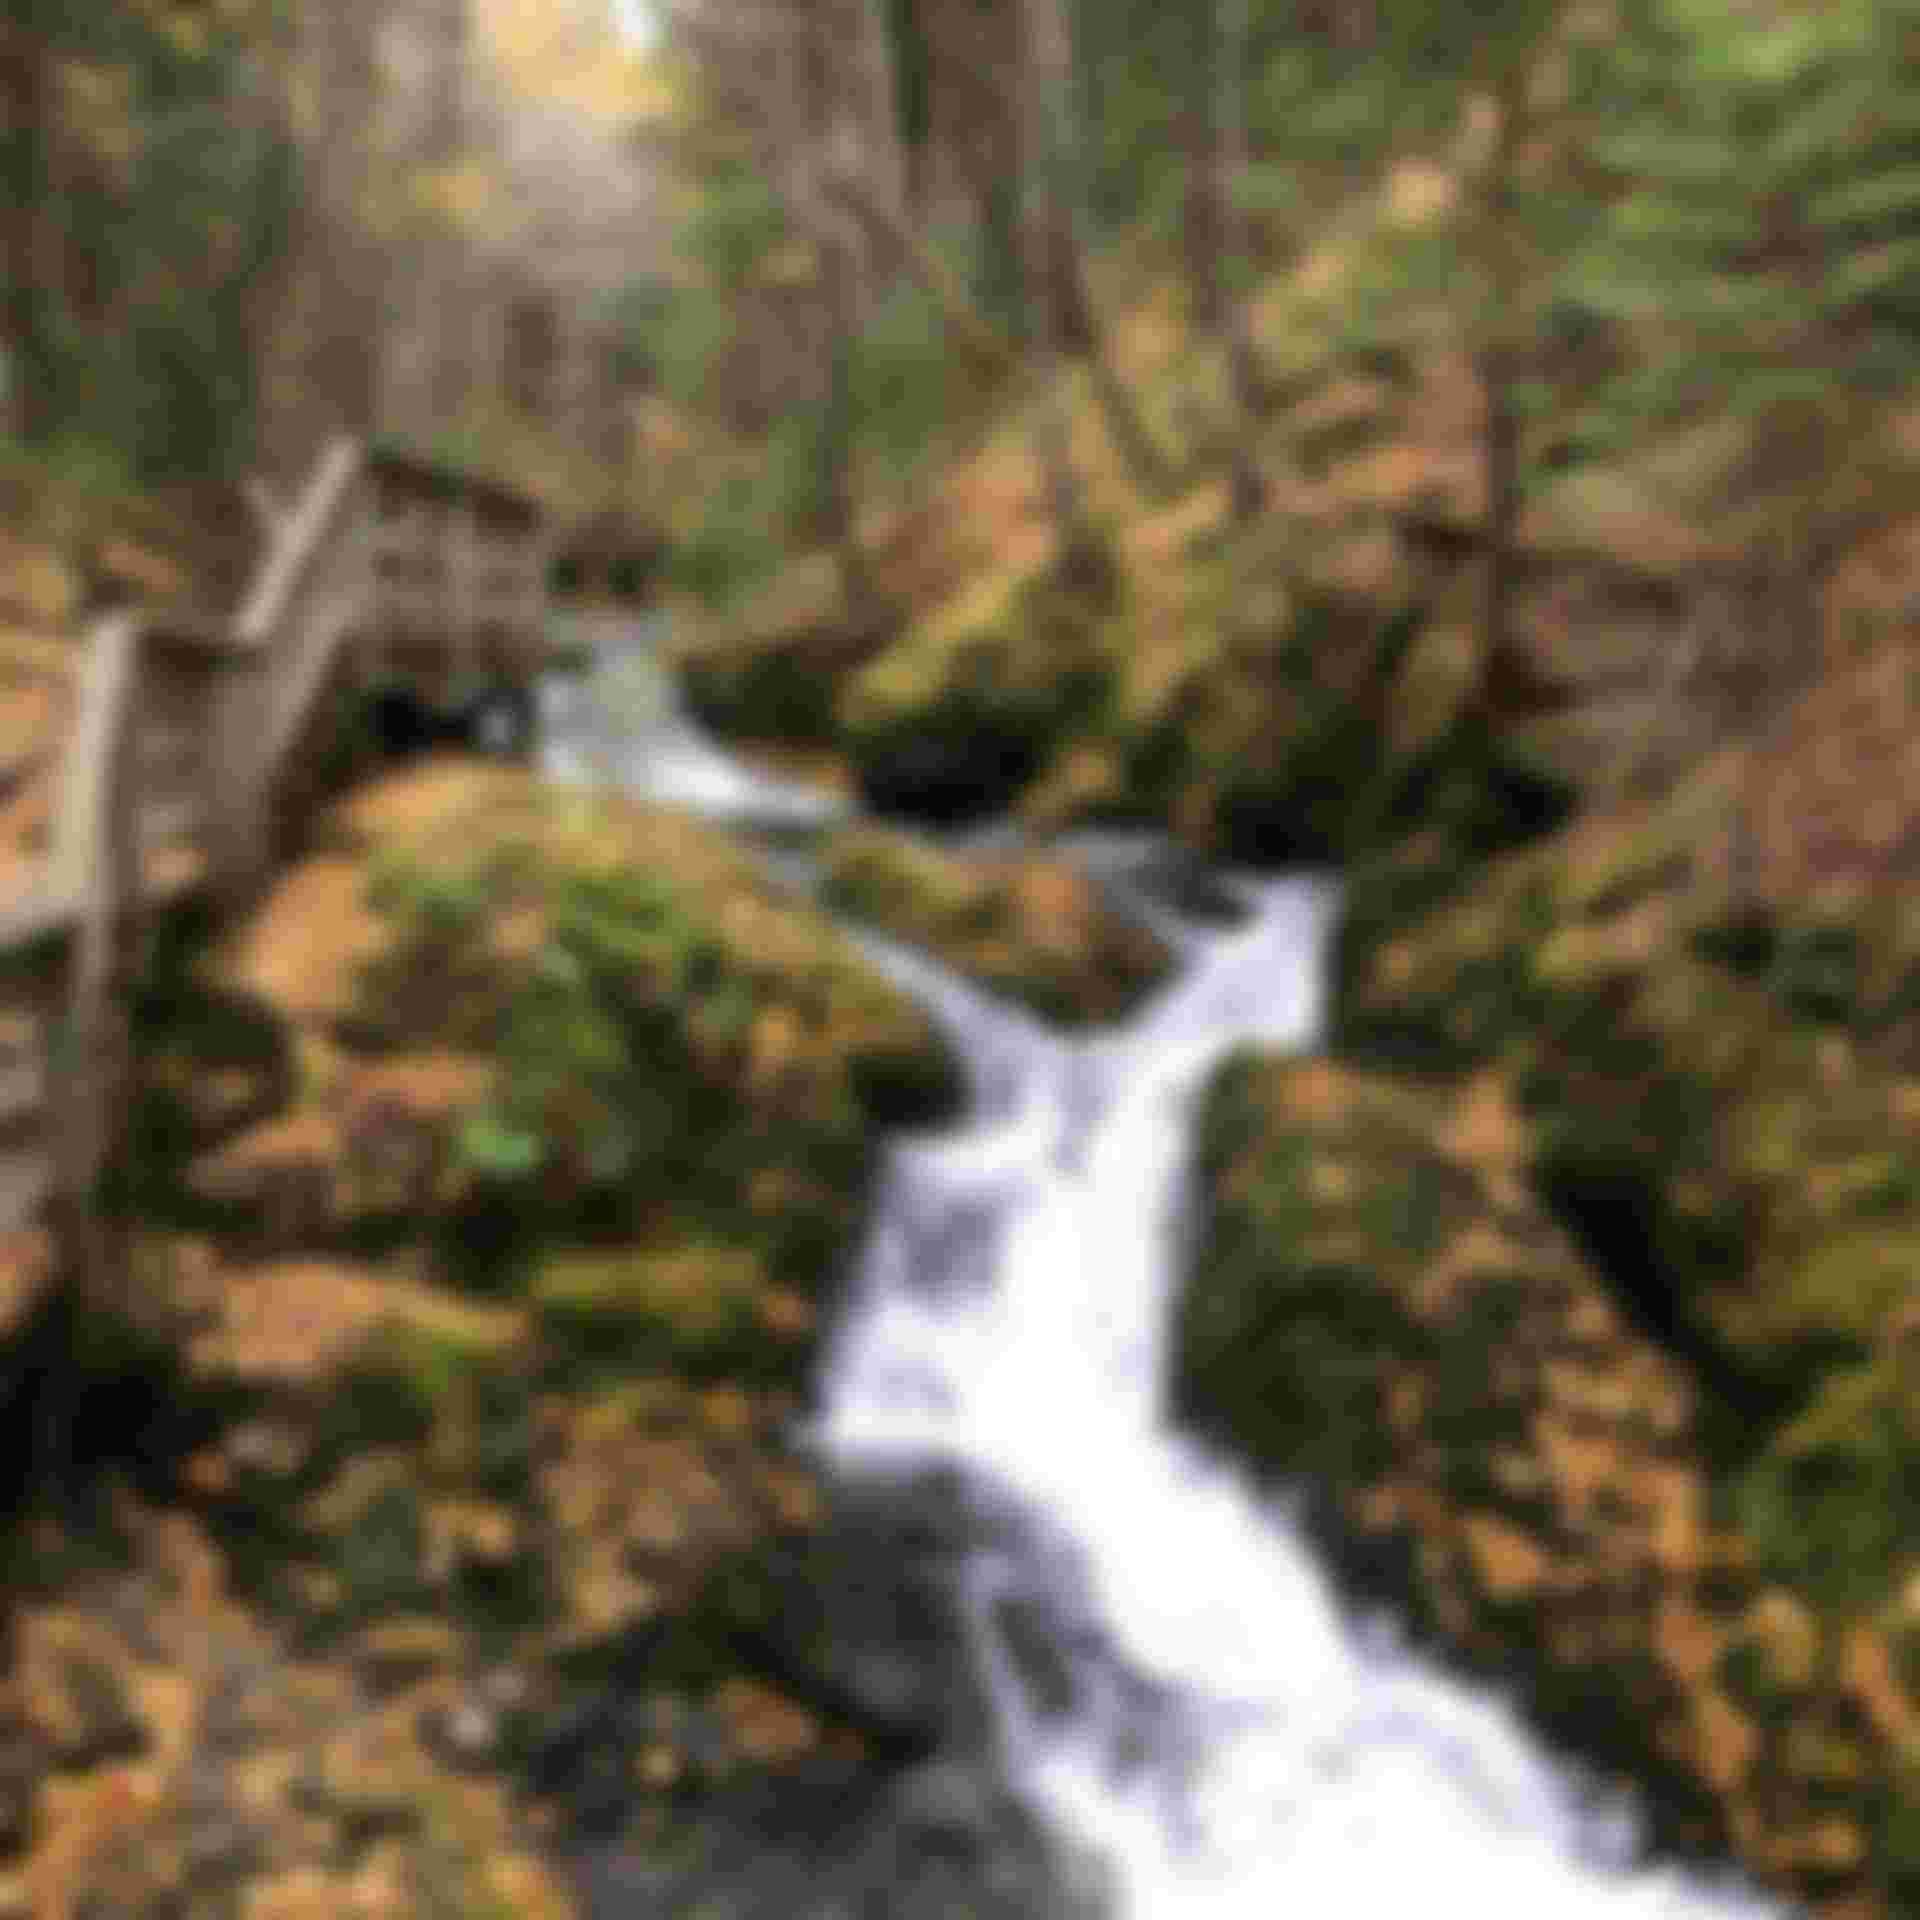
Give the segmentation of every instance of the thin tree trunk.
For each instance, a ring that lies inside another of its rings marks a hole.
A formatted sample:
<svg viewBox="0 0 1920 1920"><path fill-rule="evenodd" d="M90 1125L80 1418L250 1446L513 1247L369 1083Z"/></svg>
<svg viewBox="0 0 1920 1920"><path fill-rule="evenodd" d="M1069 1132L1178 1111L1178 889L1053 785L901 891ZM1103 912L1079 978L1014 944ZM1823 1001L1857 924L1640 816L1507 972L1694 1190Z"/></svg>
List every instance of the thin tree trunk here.
<svg viewBox="0 0 1920 1920"><path fill-rule="evenodd" d="M1035 342L1062 413L1062 425L1047 431L1064 434L1064 397L1059 390L1066 319L1056 295L1056 246L1064 249L1073 311L1083 333L1095 396L1116 445L1140 489L1152 498L1167 499L1177 487L1176 470L1158 446L1113 363L1105 329L1101 326L1086 274L1084 237L1079 217L1079 131L1073 96L1071 29L1061 0L1024 0L1028 133L1024 163L1029 197L1023 224L1029 320L1045 329L1045 340Z"/></svg>
<svg viewBox="0 0 1920 1920"><path fill-rule="evenodd" d="M1059 547L1062 576L1076 578L1083 565L1082 549L1091 544L1086 531L1082 483L1072 461L1070 420L1063 393L1058 309L1053 299L1050 205L1057 191L1060 172L1058 119L1070 53L1057 0L1022 0L1021 92L1022 102L1020 245L1026 348L1035 388L1032 439Z"/></svg>
<svg viewBox="0 0 1920 1920"><path fill-rule="evenodd" d="M1182 206L1181 245L1194 328L1203 338L1217 337L1227 322L1221 264L1225 241L1218 220L1217 164L1215 10L1218 0L1193 0L1190 9L1192 73L1190 91L1179 116L1180 138L1185 155L1186 175Z"/></svg>
<svg viewBox="0 0 1920 1920"><path fill-rule="evenodd" d="M828 340L828 379L819 449L817 529L836 554L845 620L852 631L868 631L876 620L871 573L859 543L854 478L856 424L852 388L854 356L864 301L859 233L847 216L839 215L815 238L822 257L823 316ZM795 67L799 96L793 103L804 147L828 158L830 171L859 173L860 141L843 88L837 84L836 57L845 55L833 42L833 23L817 6L809 8L800 29L804 38ZM883 198L894 197L886 180L878 188ZM861 24L871 24L872 15L862 5Z"/></svg>
<svg viewBox="0 0 1920 1920"><path fill-rule="evenodd" d="M14 7L12 19L0 27L0 97L4 97L7 122L5 132L13 178L8 182L12 204L6 216L5 309L4 325L6 426L20 439L37 439L48 424L50 399L38 361L41 336L40 301L54 290L45 284L48 143L51 136L47 45L37 5Z"/></svg>
<svg viewBox="0 0 1920 1920"><path fill-rule="evenodd" d="M1484 494L1480 596L1481 660L1480 705L1490 707L1490 694L1518 667L1512 621L1517 534L1522 504L1519 423L1514 399L1515 353L1506 336L1513 278L1511 225L1514 215L1513 170L1521 142L1525 95L1525 65L1517 60L1502 80L1498 95L1499 121L1481 193L1482 259L1492 284L1494 313L1473 358L1483 397L1482 467Z"/></svg>
<svg viewBox="0 0 1920 1920"><path fill-rule="evenodd" d="M880 232L897 249L909 272L941 309L942 317L960 347L987 373L1005 372L1017 358L1017 348L969 295L954 272L900 210L884 206L862 181L830 175L822 187L835 203Z"/></svg>
<svg viewBox="0 0 1920 1920"><path fill-rule="evenodd" d="M832 339L830 381L822 449L822 532L836 553L846 622L850 630L865 634L878 622L877 599L872 574L859 538L854 472L856 422L851 388L855 345L855 265L850 244L843 241L831 248L828 263Z"/></svg>
<svg viewBox="0 0 1920 1920"><path fill-rule="evenodd" d="M1095 395L1109 431L1138 487L1151 499L1164 502L1178 492L1179 474L1174 464L1159 447L1112 360L1105 332L1095 321L1088 359Z"/></svg>
<svg viewBox="0 0 1920 1920"><path fill-rule="evenodd" d="M1227 10L1224 29L1211 35L1218 70L1215 84L1217 169L1215 176L1216 219L1223 249L1243 283L1252 280L1251 228L1241 204L1249 164L1245 75L1249 54L1249 0L1220 0ZM1253 442L1264 410L1261 378L1253 332L1251 285L1244 284L1221 291L1232 414L1230 465L1231 510L1235 523L1248 524L1265 510L1269 493Z"/></svg>

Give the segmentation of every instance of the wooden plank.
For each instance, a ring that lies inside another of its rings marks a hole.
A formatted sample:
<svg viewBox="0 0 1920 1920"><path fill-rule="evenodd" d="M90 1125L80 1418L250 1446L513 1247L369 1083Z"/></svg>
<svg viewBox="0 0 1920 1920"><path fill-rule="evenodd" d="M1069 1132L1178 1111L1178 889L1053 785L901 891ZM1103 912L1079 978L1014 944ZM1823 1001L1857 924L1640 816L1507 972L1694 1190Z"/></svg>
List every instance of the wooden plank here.
<svg viewBox="0 0 1920 1920"><path fill-rule="evenodd" d="M37 1057L0 1066L0 1148L20 1142L23 1127L43 1127L48 1111L48 1079L43 1059Z"/></svg>
<svg viewBox="0 0 1920 1920"><path fill-rule="evenodd" d="M63 1253L88 1311L108 1311L126 1305L127 1252L123 1230L98 1212L94 1192L127 1110L131 1061L124 989L142 874L137 847L136 708L142 629L137 617L122 613L96 624L91 635L79 722L69 755L68 780L56 832L55 888L76 902L76 937L69 954L68 1011L50 1121L52 1157L48 1195Z"/></svg>
<svg viewBox="0 0 1920 1920"><path fill-rule="evenodd" d="M75 721L64 756L52 845L47 864L46 892L82 911L94 898L105 877L100 864L110 825L106 817L119 756L131 731L131 716L142 631L139 616L123 610L96 622L90 630Z"/></svg>
<svg viewBox="0 0 1920 1920"><path fill-rule="evenodd" d="M210 612L189 609L172 611L149 617L146 640L149 657L175 652L189 658L197 655L217 657L231 652L239 645L233 621Z"/></svg>
<svg viewBox="0 0 1920 1920"><path fill-rule="evenodd" d="M51 1155L45 1147L23 1147L0 1153L0 1233L18 1232L31 1225L51 1195L53 1187L53 1165Z"/></svg>
<svg viewBox="0 0 1920 1920"><path fill-rule="evenodd" d="M43 875L40 889L0 911L0 956L12 955L38 941L69 931L75 920L75 903L71 898L57 898L47 886Z"/></svg>
<svg viewBox="0 0 1920 1920"><path fill-rule="evenodd" d="M191 737L149 736L141 741L138 760L140 782L143 790L190 788L199 796L204 796L206 763L203 743Z"/></svg>
<svg viewBox="0 0 1920 1920"><path fill-rule="evenodd" d="M197 836L206 823L206 808L200 793L191 791L177 792L157 797L142 794L137 830L142 848L150 850L171 841Z"/></svg>
<svg viewBox="0 0 1920 1920"><path fill-rule="evenodd" d="M381 580L371 589L374 618L415 628L432 637L434 646L451 660L459 655L457 637L462 630L460 616L448 592ZM473 628L503 624L539 624L544 622L546 607L544 594L537 597L526 591L508 592L477 590L471 599Z"/></svg>
<svg viewBox="0 0 1920 1920"><path fill-rule="evenodd" d="M350 502L365 464L364 446L355 436L339 435L329 444L299 505L290 516L234 624L235 640L243 648L264 649L273 642L331 533Z"/></svg>

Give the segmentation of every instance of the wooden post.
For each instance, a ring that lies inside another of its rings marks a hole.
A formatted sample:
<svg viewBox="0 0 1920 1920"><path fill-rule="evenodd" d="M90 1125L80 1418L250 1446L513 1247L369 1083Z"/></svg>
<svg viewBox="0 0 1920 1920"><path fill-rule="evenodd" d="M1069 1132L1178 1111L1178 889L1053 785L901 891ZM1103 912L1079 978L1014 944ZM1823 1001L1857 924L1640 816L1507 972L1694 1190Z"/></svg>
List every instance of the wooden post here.
<svg viewBox="0 0 1920 1920"><path fill-rule="evenodd" d="M321 576L328 542L345 514L360 501L365 451L355 438L342 435L328 444L299 503L280 517L270 548L233 626L234 667L216 704L210 727L210 836L218 884L231 898L244 898L262 871L270 839L268 810L277 753L289 730L288 710L311 691L301 643L311 640L316 599L342 590ZM321 633L317 643L336 645L336 635Z"/></svg>
<svg viewBox="0 0 1920 1920"><path fill-rule="evenodd" d="M130 1034L124 1001L127 967L140 909L136 724L143 634L138 616L123 611L98 622L90 636L77 722L69 748L49 884L74 912L65 1031L53 1081L54 1224L83 1312L124 1310L130 1305L125 1228L101 1216L96 1189L126 1116L130 1086Z"/></svg>

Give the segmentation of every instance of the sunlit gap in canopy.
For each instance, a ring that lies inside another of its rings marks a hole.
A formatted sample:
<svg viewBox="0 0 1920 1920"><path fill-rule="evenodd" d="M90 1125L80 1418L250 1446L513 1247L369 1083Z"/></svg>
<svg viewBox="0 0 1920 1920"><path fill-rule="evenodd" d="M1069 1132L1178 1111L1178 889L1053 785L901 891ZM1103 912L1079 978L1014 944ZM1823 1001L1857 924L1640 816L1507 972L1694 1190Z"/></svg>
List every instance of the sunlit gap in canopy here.
<svg viewBox="0 0 1920 1920"><path fill-rule="evenodd" d="M651 46L658 36L658 22L649 0L610 0L611 10L615 24L623 39L634 49L643 50Z"/></svg>

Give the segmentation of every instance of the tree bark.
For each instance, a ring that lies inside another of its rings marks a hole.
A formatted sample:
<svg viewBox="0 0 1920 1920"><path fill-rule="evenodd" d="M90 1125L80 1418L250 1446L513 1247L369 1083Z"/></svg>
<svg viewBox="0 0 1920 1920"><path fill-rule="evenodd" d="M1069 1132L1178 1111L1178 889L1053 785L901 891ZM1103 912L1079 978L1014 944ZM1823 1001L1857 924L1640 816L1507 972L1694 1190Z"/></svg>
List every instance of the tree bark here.
<svg viewBox="0 0 1920 1920"><path fill-rule="evenodd" d="M1488 329L1474 351L1474 364L1483 399L1482 464L1484 499L1480 590L1481 674L1476 703L1489 718L1501 684L1527 675L1518 657L1512 621L1517 535L1522 506L1519 421L1514 399L1517 351L1507 336L1514 276L1511 225L1515 211L1513 172L1521 145L1526 98L1526 63L1516 59L1502 78L1497 97L1499 118L1480 191L1481 257L1491 287L1493 312L1481 324Z"/></svg>
<svg viewBox="0 0 1920 1920"><path fill-rule="evenodd" d="M1059 115L1070 70L1070 44L1059 0L1020 0L1022 117L1019 166L1022 193L1019 232L1026 351L1035 390L1032 440L1059 546L1062 571L1070 577L1080 570L1082 547L1087 544L1082 485L1071 453L1071 425L1062 388L1062 361L1058 309L1052 297L1052 204L1057 198L1061 168Z"/></svg>
<svg viewBox="0 0 1920 1920"><path fill-rule="evenodd" d="M972 299L950 267L898 209L883 205L863 181L832 175L822 185L833 201L886 236L899 250L907 270L936 303L956 342L983 371L996 374L1008 370L1018 358L1018 348Z"/></svg>
<svg viewBox="0 0 1920 1920"><path fill-rule="evenodd" d="M1092 298L1080 219L1078 116L1074 106L1071 29L1063 0L1022 0L1025 119L1022 166L1025 200L1022 224L1023 262L1029 330L1035 362L1047 394L1041 405L1050 495L1059 504L1078 488L1067 484L1069 432L1060 382L1068 334L1078 332L1089 363L1096 398L1118 450L1141 490L1156 500L1171 496L1178 482L1174 467L1158 446L1112 361L1110 343ZM1071 300L1056 298L1056 266L1063 250ZM1072 523L1084 519L1076 505Z"/></svg>
<svg viewBox="0 0 1920 1920"><path fill-rule="evenodd" d="M820 445L818 531L835 552L848 628L866 632L876 621L874 585L859 539L855 478L856 427L851 383L858 333L873 290L866 284L859 228L843 214L830 219L815 238L821 254L829 369ZM796 110L803 142L812 152L831 157L829 165L852 175L864 172L859 137L845 93L836 84L836 57L845 58L832 33L833 22L815 7L801 24L802 43L795 66L799 89ZM885 201L893 199L884 177L876 190ZM872 15L862 0L860 22L871 23Z"/></svg>
<svg viewBox="0 0 1920 1920"><path fill-rule="evenodd" d="M1222 229L1221 81L1223 77L1219 9L1223 0L1188 0L1191 70L1186 101L1179 117L1186 168L1181 240L1194 328L1204 339L1220 338L1228 323L1222 260L1227 237Z"/></svg>
<svg viewBox="0 0 1920 1920"><path fill-rule="evenodd" d="M50 291L44 276L47 234L46 185L51 130L49 52L37 6L28 0L0 28L0 98L4 98L12 174L5 225L6 272L4 329L6 426L16 437L30 442L40 437L50 422L50 397L40 365L40 299Z"/></svg>
<svg viewBox="0 0 1920 1920"><path fill-rule="evenodd" d="M1251 278L1252 256L1250 224L1240 206L1249 167L1245 75L1249 52L1249 0L1218 0L1228 10L1223 29L1210 36L1216 63L1214 80L1216 169L1214 191L1217 225L1224 251L1243 279ZM1230 449L1231 514L1236 523L1247 524L1264 512L1268 498L1267 484L1256 454L1255 437L1263 412L1263 388L1253 331L1250 286L1219 289L1233 414Z"/></svg>

